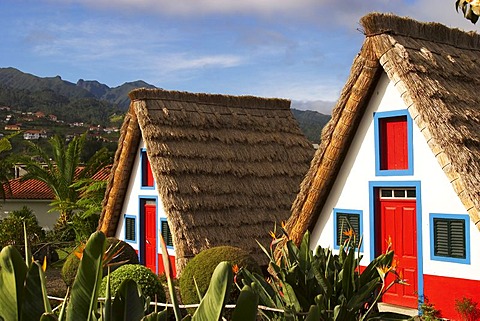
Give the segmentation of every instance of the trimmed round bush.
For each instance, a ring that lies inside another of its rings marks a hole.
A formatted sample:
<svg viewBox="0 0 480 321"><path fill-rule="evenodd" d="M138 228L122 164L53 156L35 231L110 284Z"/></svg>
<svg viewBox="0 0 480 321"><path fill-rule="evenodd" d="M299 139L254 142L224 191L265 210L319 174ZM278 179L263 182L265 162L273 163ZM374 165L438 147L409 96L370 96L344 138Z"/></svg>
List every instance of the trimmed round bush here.
<svg viewBox="0 0 480 321"><path fill-rule="evenodd" d="M110 263L116 263L126 261L124 264L139 264L138 256L135 250L127 243L114 237L108 237L106 240L106 251L112 245L117 244L115 243L120 242L119 248L123 246L122 251L118 255L112 259ZM68 255L63 265L61 274L63 279L67 286L71 286L75 278L80 262L79 258L73 253L79 249L77 247L73 252ZM122 265L115 265L110 267L110 272L114 271ZM107 268L105 268L103 272L104 277L107 273Z"/></svg>
<svg viewBox="0 0 480 321"><path fill-rule="evenodd" d="M114 296L119 288L122 282L127 279L132 279L139 285L144 296L149 296L151 301L155 301L155 294L157 297L157 302L166 302L166 296L161 282L158 276L145 266L138 264L127 264L120 267L110 274L110 279L111 295ZM107 276L102 279L100 290L100 296L104 297L106 292Z"/></svg>
<svg viewBox="0 0 480 321"><path fill-rule="evenodd" d="M248 252L241 248L229 246L220 246L205 250L196 255L193 259L189 261L182 272L179 282L182 301L185 304L191 304L199 302L194 279L202 296L206 293L213 273L218 264L223 261L227 261L233 265L238 265L239 268L243 267L255 272L261 274L261 270L256 262ZM239 292L236 288L236 286L232 286L232 292L229 302L235 301L238 296Z"/></svg>

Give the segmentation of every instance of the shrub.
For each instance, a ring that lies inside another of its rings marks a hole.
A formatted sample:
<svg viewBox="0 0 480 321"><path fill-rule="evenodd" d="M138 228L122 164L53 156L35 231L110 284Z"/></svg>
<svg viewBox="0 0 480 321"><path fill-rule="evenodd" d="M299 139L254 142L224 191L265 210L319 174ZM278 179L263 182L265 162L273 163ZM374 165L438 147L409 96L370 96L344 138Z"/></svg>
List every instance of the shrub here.
<svg viewBox="0 0 480 321"><path fill-rule="evenodd" d="M27 233L27 238L30 245L35 244L43 240L45 236L45 232L44 232L32 210L25 206L20 210L9 212L9 216L0 221L0 247L4 247L8 245L14 245L23 248L24 244L24 230L23 223L25 222Z"/></svg>
<svg viewBox="0 0 480 321"><path fill-rule="evenodd" d="M116 263L123 262L131 264L137 264L139 263L137 254L135 250L127 243L114 237L108 237L106 240L106 249L109 249L110 246L120 242L120 247L123 247L122 251L108 263ZM80 261L74 252L78 250L78 246L73 252L68 255L62 268L62 277L67 286L71 286L75 278ZM112 265L110 269L111 272L116 271L114 270L122 265ZM103 272L104 277L107 273L107 269L105 268Z"/></svg>
<svg viewBox="0 0 480 321"><path fill-rule="evenodd" d="M199 301L195 284L194 279L202 296L206 293L213 273L218 264L223 261L229 262L232 266L236 265L241 268L243 267L255 272L262 273L258 265L248 252L240 248L229 246L220 246L208 249L201 252L188 262L183 271L180 278L180 290L183 303L188 304L198 303ZM234 302L238 296L239 292L234 285L229 302Z"/></svg>
<svg viewBox="0 0 480 321"><path fill-rule="evenodd" d="M157 297L157 302L166 302L166 297L165 292L158 276L145 266L137 264L127 264L120 267L110 274L111 295L114 296L124 280L129 279L133 280L140 286L143 295L150 297L150 300L155 301L155 294ZM105 276L102 281L100 289L100 296L105 296L106 290L107 277Z"/></svg>
<svg viewBox="0 0 480 321"><path fill-rule="evenodd" d="M455 302L455 310L462 316L462 320L469 321L474 321L479 319L480 317L480 309L477 307L478 303L467 297L462 297L462 299L456 299Z"/></svg>

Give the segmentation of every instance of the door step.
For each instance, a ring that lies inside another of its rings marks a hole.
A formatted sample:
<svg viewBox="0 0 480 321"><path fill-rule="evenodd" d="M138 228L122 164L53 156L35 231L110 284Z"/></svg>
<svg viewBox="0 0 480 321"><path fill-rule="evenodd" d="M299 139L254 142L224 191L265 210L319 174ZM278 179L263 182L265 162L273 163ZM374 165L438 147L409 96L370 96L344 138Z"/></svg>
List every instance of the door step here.
<svg viewBox="0 0 480 321"><path fill-rule="evenodd" d="M380 302L382 303L378 303L378 308L380 312L392 312L406 315L411 316L417 316L419 312L417 309L416 309L411 308L400 306Z"/></svg>

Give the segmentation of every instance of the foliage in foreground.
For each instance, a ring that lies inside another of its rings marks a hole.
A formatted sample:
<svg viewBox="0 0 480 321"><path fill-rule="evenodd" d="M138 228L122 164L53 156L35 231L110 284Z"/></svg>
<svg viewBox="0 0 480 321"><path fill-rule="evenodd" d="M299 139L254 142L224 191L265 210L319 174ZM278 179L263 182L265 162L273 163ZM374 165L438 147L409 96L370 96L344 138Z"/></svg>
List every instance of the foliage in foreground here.
<svg viewBox="0 0 480 321"><path fill-rule="evenodd" d="M261 304L271 308L276 308L284 311L283 316L272 312L263 313L267 319L302 320L364 320L382 318L406 319L404 315L387 314L378 312L377 305L383 294L395 283L404 283L398 276L391 284L386 284L386 274L395 272L395 265L393 261L393 251L389 250L372 261L364 270L360 273L360 261L362 257L359 254L360 244L357 249L353 246L355 237L352 230L347 232L349 237L341 247L337 256L331 249L318 247L314 253L310 248L309 232L306 233L298 248L283 230L283 237L277 239L275 233L271 233L274 239L269 251L262 248L270 260L269 267L271 277L266 281L260 275L244 270L239 271L243 278L242 283L247 284L252 284L252 288L259 294ZM276 258L273 248L278 245Z"/></svg>
<svg viewBox="0 0 480 321"><path fill-rule="evenodd" d="M166 296L161 282L157 275L148 268L139 264L125 264L103 278L100 289L100 295L105 296L106 294L107 282L110 281L111 295L115 296L121 285L126 279L130 279L136 282L136 283L141 289L143 295L147 296L152 300L156 300L159 302L165 302Z"/></svg>
<svg viewBox="0 0 480 321"><path fill-rule="evenodd" d="M404 317L399 315L380 315L374 311L377 301L390 285L386 285L385 280L386 275L395 269L392 263L393 252L389 251L373 261L361 274L358 270L360 260L349 241L341 248L338 257L329 250L318 248L315 254L309 249L309 236L307 233L299 249L290 240L281 246L281 256L279 260L274 260L272 248L270 252L265 251L271 260L270 266L273 272L270 283L266 281L256 273L243 270L237 273L243 273L243 287L231 316L231 321L256 321L259 302L270 307L281 307L285 312L263 312L262 317L268 320L308 321L315 320L387 320L398 319ZM98 298L104 265L112 258L105 252L106 238L102 232L94 232L83 250L76 278L58 316L52 312L46 292L43 268L37 262L33 262L27 246L25 262L14 246L7 246L0 253L0 320L55 320L59 321L86 320L97 321L120 320L168 320L171 310L155 311L147 315L149 301L135 281L128 279L123 281L113 299L111 297L110 279L107 278L105 303L99 303ZM173 304L173 311L176 321L187 320L218 320L222 317L234 276L231 264L227 262L221 262L215 269L208 289L194 313L182 318L172 281L171 270L167 256L164 256L164 263L170 297ZM161 242L163 254L167 251L165 244ZM365 302L369 302L369 306L365 307Z"/></svg>
<svg viewBox="0 0 480 321"><path fill-rule="evenodd" d="M206 292L210 283L213 272L219 263L225 261L229 262L232 266L235 265L260 273L261 271L258 265L250 254L245 250L237 247L229 246L217 246L203 251L198 254L191 260L187 264L183 270L179 281L181 297L184 304L190 304L199 303L199 292L202 297ZM230 302L235 302L238 297L239 293L235 287L231 293L232 297Z"/></svg>

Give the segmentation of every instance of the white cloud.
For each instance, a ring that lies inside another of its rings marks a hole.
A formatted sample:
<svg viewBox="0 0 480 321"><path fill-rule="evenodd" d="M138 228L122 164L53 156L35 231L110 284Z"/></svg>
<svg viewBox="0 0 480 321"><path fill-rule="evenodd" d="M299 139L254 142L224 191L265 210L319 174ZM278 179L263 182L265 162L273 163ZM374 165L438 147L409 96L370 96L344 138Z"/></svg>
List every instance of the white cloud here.
<svg viewBox="0 0 480 321"><path fill-rule="evenodd" d="M83 0L49 0L50 2L77 3L87 5L92 7L109 8L126 8L130 10L144 10L155 11L160 13L184 15L239 13L259 13L268 15L282 12L303 11L312 6L332 0L258 0L178 0Z"/></svg>

